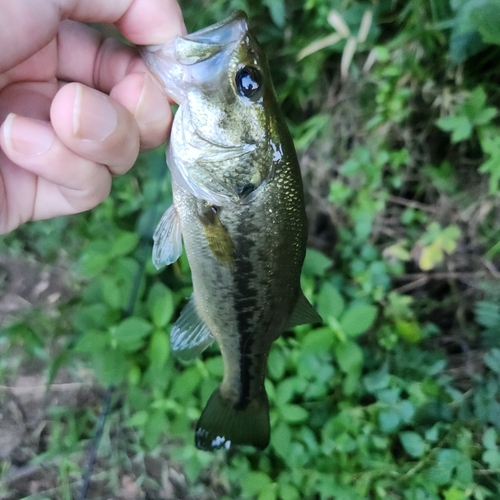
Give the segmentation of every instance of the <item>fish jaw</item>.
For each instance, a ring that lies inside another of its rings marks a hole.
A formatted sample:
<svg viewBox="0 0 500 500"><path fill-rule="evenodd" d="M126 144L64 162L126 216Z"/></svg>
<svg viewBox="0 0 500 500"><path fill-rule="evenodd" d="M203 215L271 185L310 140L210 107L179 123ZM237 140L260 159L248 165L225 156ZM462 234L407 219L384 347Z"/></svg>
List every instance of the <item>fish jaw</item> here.
<svg viewBox="0 0 500 500"><path fill-rule="evenodd" d="M223 76L229 55L241 41L248 31L248 26L246 14L239 10L227 20L183 37L178 36L172 41L163 45L146 46L141 49L141 55L150 69L162 82L168 96L180 105L186 97L186 88L190 86L216 87L218 82Z"/></svg>

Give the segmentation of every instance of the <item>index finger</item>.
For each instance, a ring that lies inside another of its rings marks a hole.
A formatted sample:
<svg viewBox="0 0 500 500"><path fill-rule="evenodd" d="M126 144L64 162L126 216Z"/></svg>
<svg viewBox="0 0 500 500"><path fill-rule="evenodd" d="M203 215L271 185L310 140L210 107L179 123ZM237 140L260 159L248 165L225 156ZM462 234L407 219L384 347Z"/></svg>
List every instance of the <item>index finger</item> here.
<svg viewBox="0 0 500 500"><path fill-rule="evenodd" d="M125 37L130 41L139 45L162 44L176 36L185 33L185 28L180 7L177 0L80 0L76 1L66 0L57 0L69 20L89 22L107 22L114 23Z"/></svg>
<svg viewBox="0 0 500 500"><path fill-rule="evenodd" d="M0 72L13 67L37 52L46 45L56 36L59 22L65 19L86 22L101 22L114 23L128 40L136 44L144 45L165 43L176 35L184 33L185 29L180 8L176 0L43 0L25 0L21 2L12 2L12 0L0 0L0 46L9 49L2 51L0 58Z"/></svg>

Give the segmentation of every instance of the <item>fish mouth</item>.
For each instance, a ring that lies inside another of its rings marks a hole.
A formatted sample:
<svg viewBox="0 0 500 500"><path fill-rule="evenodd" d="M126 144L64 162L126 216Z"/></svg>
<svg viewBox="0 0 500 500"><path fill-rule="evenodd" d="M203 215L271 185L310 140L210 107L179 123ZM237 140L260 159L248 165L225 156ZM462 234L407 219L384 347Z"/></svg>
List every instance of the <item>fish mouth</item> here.
<svg viewBox="0 0 500 500"><path fill-rule="evenodd" d="M179 103L184 95L186 84L203 85L216 84L216 74L222 74L227 64L227 59L232 51L241 41L249 31L247 15L242 11L236 11L232 16L221 22L183 37L178 36L168 44L143 47L141 51L142 56L148 66L157 77L164 83L167 94L175 101Z"/></svg>
<svg viewBox="0 0 500 500"><path fill-rule="evenodd" d="M246 14L241 11L237 11L229 18L221 22L198 31L184 37L177 37L175 41L175 57L180 64L187 65L191 65L199 63L213 57L221 52L225 52L232 49L243 37L248 30L248 24Z"/></svg>
<svg viewBox="0 0 500 500"><path fill-rule="evenodd" d="M192 41L199 44L204 44L223 47L227 44L237 42L243 37L248 30L248 20L246 14L242 11L237 11L228 18L220 22L183 37L178 37L179 39Z"/></svg>

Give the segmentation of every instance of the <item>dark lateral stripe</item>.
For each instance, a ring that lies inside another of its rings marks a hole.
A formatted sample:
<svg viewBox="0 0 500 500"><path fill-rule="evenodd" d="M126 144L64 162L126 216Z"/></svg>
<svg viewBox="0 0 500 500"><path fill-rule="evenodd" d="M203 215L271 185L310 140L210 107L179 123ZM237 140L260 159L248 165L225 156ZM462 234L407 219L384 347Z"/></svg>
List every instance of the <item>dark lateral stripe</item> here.
<svg viewBox="0 0 500 500"><path fill-rule="evenodd" d="M234 303L239 339L240 350L239 367L240 378L239 382L240 390L238 408L243 410L250 402L250 392L252 380L252 350L254 342L253 332L257 302L257 291L251 284L257 282L253 264L250 259L250 250L256 244L247 237L248 234L256 234L255 227L247 221L239 226L238 235L235 239L236 248L235 269L235 286Z"/></svg>

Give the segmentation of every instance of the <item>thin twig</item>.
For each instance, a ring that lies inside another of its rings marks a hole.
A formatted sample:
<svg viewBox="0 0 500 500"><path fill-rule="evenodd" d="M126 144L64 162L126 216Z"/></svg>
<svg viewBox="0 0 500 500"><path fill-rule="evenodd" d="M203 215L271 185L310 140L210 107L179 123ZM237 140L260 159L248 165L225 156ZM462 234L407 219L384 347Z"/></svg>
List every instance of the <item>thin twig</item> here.
<svg viewBox="0 0 500 500"><path fill-rule="evenodd" d="M21 395L33 393L43 393L52 391L57 392L73 391L84 387L87 388L91 388L93 385L77 382L72 383L62 383L47 385L28 386L22 387L17 387L0 385L0 391L8 392L17 395Z"/></svg>
<svg viewBox="0 0 500 500"><path fill-rule="evenodd" d="M424 278L431 280L461 279L473 278L478 277L483 277L491 274L485 271L465 272L448 272L426 273L425 272L419 273L415 273L405 274L397 277L397 279L408 280L414 280Z"/></svg>
<svg viewBox="0 0 500 500"><path fill-rule="evenodd" d="M392 195L388 197L388 201L392 203L413 208L432 213L437 213L438 209L431 206L412 200L410 200L397 196Z"/></svg>
<svg viewBox="0 0 500 500"><path fill-rule="evenodd" d="M484 469L481 469L473 471L473 474L478 475L486 476L487 475L496 475L500 474L500 469L496 469L488 470Z"/></svg>
<svg viewBox="0 0 500 500"><path fill-rule="evenodd" d="M109 411L114 390L114 386L109 386L103 400L103 405L96 426L95 433L93 437L88 450L87 465L83 479L83 483L80 492L80 500L86 500L88 489L97 457L99 445L103 432L105 422Z"/></svg>
<svg viewBox="0 0 500 500"><path fill-rule="evenodd" d="M417 279L414 281L406 284L402 286L395 289L394 292L396 292L402 294L407 292L424 285L428 282L428 280L425 276L421 278Z"/></svg>
<svg viewBox="0 0 500 500"><path fill-rule="evenodd" d="M485 277L491 274L485 271L476 271L474 272L450 272L428 273L417 273L405 274L397 277L397 279L410 281L410 282L395 289L394 291L400 293L404 293L424 285L429 281L434 280L465 279Z"/></svg>
<svg viewBox="0 0 500 500"><path fill-rule="evenodd" d="M429 463L433 459L437 453L456 432L454 425L448 431L445 436L441 439L437 445L429 450L416 464L405 473L395 480L399 483L402 483L414 475L418 472Z"/></svg>
<svg viewBox="0 0 500 500"><path fill-rule="evenodd" d="M500 273L491 261L487 260L484 260L483 263L485 266L491 273L496 279L500 278Z"/></svg>

